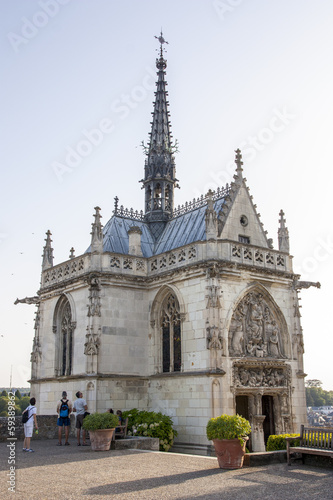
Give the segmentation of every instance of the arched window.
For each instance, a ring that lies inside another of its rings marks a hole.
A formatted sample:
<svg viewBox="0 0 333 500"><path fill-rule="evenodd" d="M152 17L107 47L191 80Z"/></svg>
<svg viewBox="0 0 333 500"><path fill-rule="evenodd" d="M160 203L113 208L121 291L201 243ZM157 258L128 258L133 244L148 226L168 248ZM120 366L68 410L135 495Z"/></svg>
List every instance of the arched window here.
<svg viewBox="0 0 333 500"><path fill-rule="evenodd" d="M179 304L175 296L171 292L163 302L161 314L162 336L162 360L163 372L181 371L181 322Z"/></svg>
<svg viewBox="0 0 333 500"><path fill-rule="evenodd" d="M170 190L170 186L168 184L165 189L165 209L167 210L171 210Z"/></svg>
<svg viewBox="0 0 333 500"><path fill-rule="evenodd" d="M150 211L152 207L151 206L151 201L152 193L151 188L152 187L148 186L147 190L146 203L147 201L146 206L146 211Z"/></svg>
<svg viewBox="0 0 333 500"><path fill-rule="evenodd" d="M162 189L160 184L159 183L155 186L154 193L154 209L158 209L161 208L162 204L161 196L162 194Z"/></svg>
<svg viewBox="0 0 333 500"><path fill-rule="evenodd" d="M62 296L59 301L56 308L54 320L54 330L56 334L56 375L61 376L70 375L72 372L73 348L73 336L75 327L75 323L73 322L71 306L68 300L65 296Z"/></svg>

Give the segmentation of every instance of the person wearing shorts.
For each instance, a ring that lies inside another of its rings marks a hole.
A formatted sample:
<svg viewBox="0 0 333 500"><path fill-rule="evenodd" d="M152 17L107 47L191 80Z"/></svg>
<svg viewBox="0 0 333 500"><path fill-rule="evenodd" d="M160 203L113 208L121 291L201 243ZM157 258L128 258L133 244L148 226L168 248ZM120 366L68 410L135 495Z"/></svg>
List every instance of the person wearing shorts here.
<svg viewBox="0 0 333 500"><path fill-rule="evenodd" d="M37 420L36 416L37 410L35 406L36 402L36 398L31 398L30 400L30 404L27 408L26 410L28 413L28 420L24 425L24 434L25 436L23 446L23 451L26 452L34 452L34 450L30 448L30 441L33 433L34 425L38 430Z"/></svg>
<svg viewBox="0 0 333 500"><path fill-rule="evenodd" d="M80 437L81 427L82 429L82 438L83 442L82 444L83 446L87 446L86 439L86 431L82 428L84 415L88 408L85 399L83 399L83 394L79 390L76 394L77 399L74 403L73 410L73 412L76 412L76 418L77 440L77 446L81 446L80 441Z"/></svg>
<svg viewBox="0 0 333 500"><path fill-rule="evenodd" d="M72 403L67 398L67 392L63 391L62 395L62 399L59 402L57 406L58 420L57 419L58 433L58 446L62 446L62 432L63 426L65 429L65 445L69 445L70 443L68 441L70 425L71 425L70 419L70 415L72 411ZM64 417L60 415L60 410L63 403L67 404L68 406L68 416Z"/></svg>

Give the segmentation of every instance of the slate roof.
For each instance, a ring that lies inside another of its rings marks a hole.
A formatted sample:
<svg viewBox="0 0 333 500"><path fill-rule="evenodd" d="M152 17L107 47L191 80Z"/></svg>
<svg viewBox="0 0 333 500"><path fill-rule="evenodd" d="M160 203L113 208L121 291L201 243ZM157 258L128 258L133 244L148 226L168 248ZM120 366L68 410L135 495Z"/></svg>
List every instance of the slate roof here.
<svg viewBox="0 0 333 500"><path fill-rule="evenodd" d="M159 239L155 242L149 229L149 223L140 220L114 215L106 224L103 231L103 246L104 252L110 252L122 254L128 254L129 244L129 238L127 232L131 227L136 226L140 228L142 232L141 241L141 248L144 257L149 257L169 251L197 241L203 241L206 239L205 228L205 213L208 205L204 205L199 208L187 212L168 221ZM224 202L224 197L215 201L214 205L214 209L218 214ZM87 251L89 253L90 247Z"/></svg>

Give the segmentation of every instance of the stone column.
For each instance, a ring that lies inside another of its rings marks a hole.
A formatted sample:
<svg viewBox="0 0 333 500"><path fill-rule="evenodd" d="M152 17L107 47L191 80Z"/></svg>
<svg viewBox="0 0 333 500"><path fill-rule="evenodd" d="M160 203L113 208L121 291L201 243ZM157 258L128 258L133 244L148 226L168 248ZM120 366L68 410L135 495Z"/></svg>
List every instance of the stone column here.
<svg viewBox="0 0 333 500"><path fill-rule="evenodd" d="M265 445L264 438L263 423L266 417L265 415L261 415L257 414L258 415L253 415L252 436L252 442L253 452L265 452Z"/></svg>

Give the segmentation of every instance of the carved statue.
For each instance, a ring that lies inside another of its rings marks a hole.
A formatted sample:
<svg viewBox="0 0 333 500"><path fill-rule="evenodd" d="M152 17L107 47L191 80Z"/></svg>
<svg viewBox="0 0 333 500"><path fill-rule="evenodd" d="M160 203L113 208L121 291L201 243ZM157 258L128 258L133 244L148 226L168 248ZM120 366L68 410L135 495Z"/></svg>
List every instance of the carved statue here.
<svg viewBox="0 0 333 500"><path fill-rule="evenodd" d="M276 323L276 321L273 321L272 325L273 325L272 333L269 339L269 343L270 355L273 357L282 357L279 346L279 329Z"/></svg>
<svg viewBox="0 0 333 500"><path fill-rule="evenodd" d="M244 351L243 350L243 339L244 341L242 323L239 321L236 329L233 335L232 339L232 343L233 353L236 355L242 355Z"/></svg>
<svg viewBox="0 0 333 500"><path fill-rule="evenodd" d="M317 288L321 288L321 283L319 282L301 281L295 281L294 284L294 289L298 290L299 289L307 289L311 287L312 286Z"/></svg>
<svg viewBox="0 0 333 500"><path fill-rule="evenodd" d="M33 296L35 297L26 297L23 299L18 299L18 297L14 303L14 305L17 305L19 303L25 303L30 305L31 304L39 304L40 302L40 298L37 296Z"/></svg>
<svg viewBox="0 0 333 500"><path fill-rule="evenodd" d="M100 341L98 335L93 333L87 333L86 336L86 341L84 345L84 354L87 355L97 355L100 343Z"/></svg>
<svg viewBox="0 0 333 500"><path fill-rule="evenodd" d="M249 326L251 333L251 337L257 339L261 338L262 334L262 327L263 317L262 312L259 308L258 304L254 303L252 306L252 309L250 317L251 318L251 322Z"/></svg>
<svg viewBox="0 0 333 500"><path fill-rule="evenodd" d="M222 345L220 332L218 328L214 326L212 327L207 327L207 333L208 349L222 349Z"/></svg>

